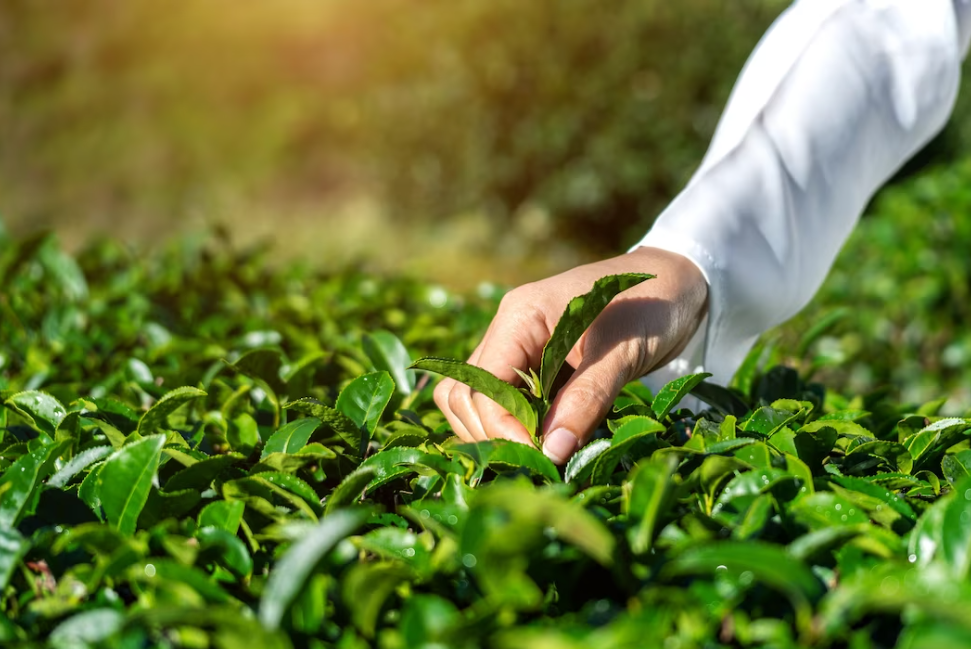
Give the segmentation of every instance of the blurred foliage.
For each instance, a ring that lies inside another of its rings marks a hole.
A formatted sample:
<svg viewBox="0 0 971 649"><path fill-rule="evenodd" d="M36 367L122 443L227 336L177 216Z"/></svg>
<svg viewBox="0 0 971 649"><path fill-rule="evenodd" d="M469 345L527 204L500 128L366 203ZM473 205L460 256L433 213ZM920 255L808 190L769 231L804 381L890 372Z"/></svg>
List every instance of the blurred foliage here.
<svg viewBox="0 0 971 649"><path fill-rule="evenodd" d="M527 220L521 229L539 242L562 236L601 252L629 245L680 187L700 159L734 78L765 28L787 3L777 0L600 1L400 0L177 3L101 0L55 8L24 0L0 3L0 208L18 223L57 225L89 221L101 226L168 230L174 221L214 210L228 195L280 207L362 191L381 197L396 217L421 220L481 210L500 223ZM248 218L246 208L232 214L233 221Z"/></svg>

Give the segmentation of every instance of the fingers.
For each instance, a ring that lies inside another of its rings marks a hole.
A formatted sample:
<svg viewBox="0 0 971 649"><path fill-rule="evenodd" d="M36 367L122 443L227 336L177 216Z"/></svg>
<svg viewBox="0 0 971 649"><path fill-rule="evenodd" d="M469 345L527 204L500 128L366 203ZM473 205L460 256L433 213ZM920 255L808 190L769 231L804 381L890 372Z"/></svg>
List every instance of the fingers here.
<svg viewBox="0 0 971 649"><path fill-rule="evenodd" d="M565 464L590 438L598 425L605 417L623 387L629 380L632 364L627 344L621 344L603 356L588 355L583 360L572 377L556 396L546 419L543 452L556 464Z"/></svg>

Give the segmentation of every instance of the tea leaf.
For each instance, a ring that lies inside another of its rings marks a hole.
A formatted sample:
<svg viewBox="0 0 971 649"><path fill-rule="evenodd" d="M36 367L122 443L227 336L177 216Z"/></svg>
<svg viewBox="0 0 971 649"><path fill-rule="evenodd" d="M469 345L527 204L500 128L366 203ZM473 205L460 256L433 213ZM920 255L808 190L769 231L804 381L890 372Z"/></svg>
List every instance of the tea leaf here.
<svg viewBox="0 0 971 649"><path fill-rule="evenodd" d="M540 393L544 399L551 401L553 384L566 358L581 336L592 324L596 318L618 294L654 277L648 274L630 273L603 277L596 281L590 291L571 300L558 321L550 338L544 347L539 374L540 380Z"/></svg>
<svg viewBox="0 0 971 649"><path fill-rule="evenodd" d="M127 445L110 456L101 469L98 480L99 486L100 502L109 523L125 535L132 535L135 531L138 518L147 501L165 440L164 435L154 435Z"/></svg>
<svg viewBox="0 0 971 649"><path fill-rule="evenodd" d="M535 439L537 430L537 412L527 397L517 388L496 377L488 371L461 361L441 358L426 357L418 360L410 367L417 369L434 372L463 383L493 400L508 411L524 426L531 436Z"/></svg>

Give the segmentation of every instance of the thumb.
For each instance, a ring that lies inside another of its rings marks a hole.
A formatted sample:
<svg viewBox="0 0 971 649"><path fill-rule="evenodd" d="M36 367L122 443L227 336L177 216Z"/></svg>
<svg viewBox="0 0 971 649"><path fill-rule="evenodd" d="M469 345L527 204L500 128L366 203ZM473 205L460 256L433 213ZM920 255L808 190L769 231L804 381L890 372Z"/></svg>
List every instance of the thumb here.
<svg viewBox="0 0 971 649"><path fill-rule="evenodd" d="M556 464L565 464L575 452L588 441L598 425L604 418L627 381L632 366L624 353L616 349L598 358L585 357L571 378L560 391L552 404L546 420L543 448L544 453Z"/></svg>

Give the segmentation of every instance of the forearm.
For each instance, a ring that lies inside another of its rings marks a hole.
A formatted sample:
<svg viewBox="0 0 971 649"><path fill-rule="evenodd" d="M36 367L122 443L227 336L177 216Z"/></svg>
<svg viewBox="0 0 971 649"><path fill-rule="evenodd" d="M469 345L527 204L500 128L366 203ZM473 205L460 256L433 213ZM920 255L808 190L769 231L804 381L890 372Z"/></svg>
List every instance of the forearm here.
<svg viewBox="0 0 971 649"><path fill-rule="evenodd" d="M694 261L709 282L709 319L707 329L699 333L695 362L681 361L681 372L700 362L721 383L727 382L758 335L795 314L811 299L870 197L891 174L944 125L956 96L962 56L967 47L968 3L937 0L882 2L859 0L804 0L787 11L766 35L741 76L700 170L639 244L677 252Z"/></svg>

